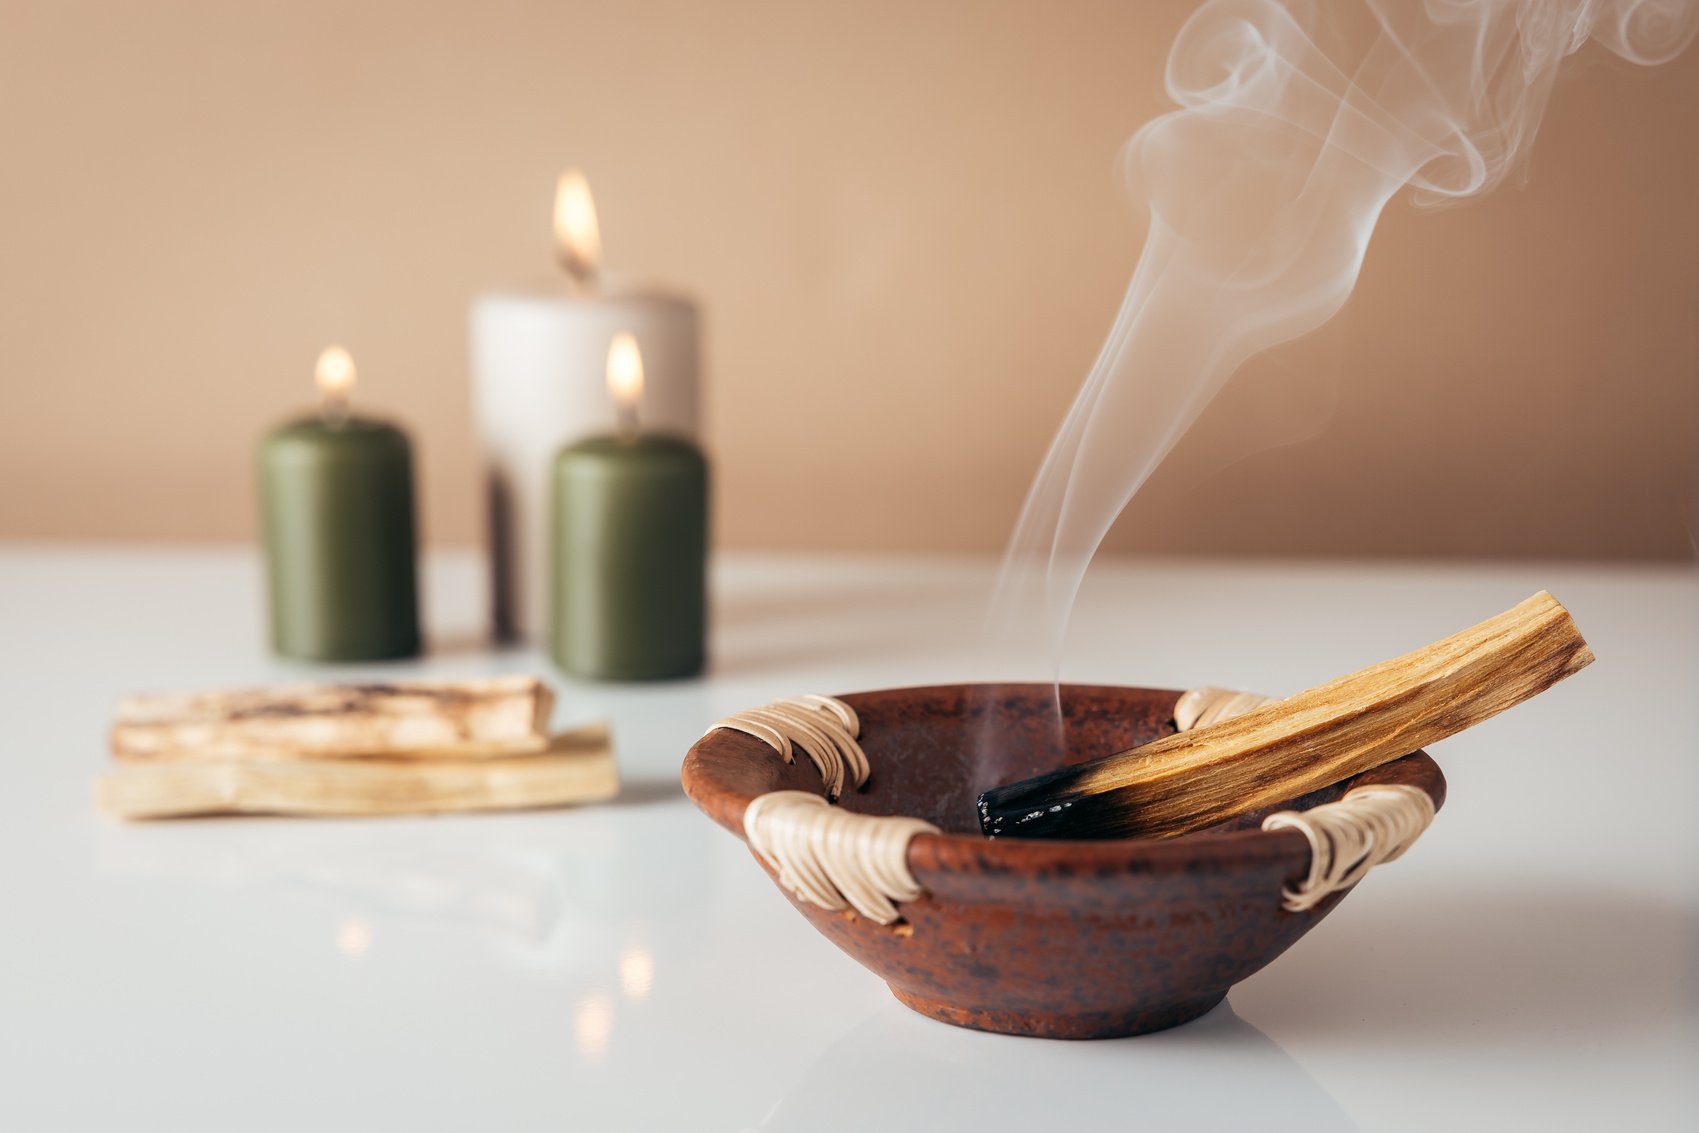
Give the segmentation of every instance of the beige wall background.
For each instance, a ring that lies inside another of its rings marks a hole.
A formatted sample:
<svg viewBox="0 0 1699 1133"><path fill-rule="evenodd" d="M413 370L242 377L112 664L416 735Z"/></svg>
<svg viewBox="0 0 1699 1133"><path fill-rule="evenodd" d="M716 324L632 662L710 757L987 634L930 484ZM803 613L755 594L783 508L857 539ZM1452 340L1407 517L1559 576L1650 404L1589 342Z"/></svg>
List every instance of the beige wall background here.
<svg viewBox="0 0 1699 1133"><path fill-rule="evenodd" d="M0 2L0 537L230 540L253 535L251 451L262 430L309 401L311 365L322 344L344 341L361 364L363 403L406 421L421 449L425 529L432 543L471 543L482 536L466 377L465 308L477 290L550 272L548 209L557 170L581 164L597 192L609 265L694 291L707 309L707 441L717 467L718 540L725 546L990 549L1002 545L1045 446L1099 346L1136 257L1139 223L1111 174L1121 140L1164 108L1160 67L1190 0L1138 3L465 2ZM1690 557L1699 471L1699 55L1643 72L1588 48L1559 85L1523 186L1449 211L1388 210L1352 303L1326 330L1247 366L1124 516L1114 546L1244 552Z"/></svg>

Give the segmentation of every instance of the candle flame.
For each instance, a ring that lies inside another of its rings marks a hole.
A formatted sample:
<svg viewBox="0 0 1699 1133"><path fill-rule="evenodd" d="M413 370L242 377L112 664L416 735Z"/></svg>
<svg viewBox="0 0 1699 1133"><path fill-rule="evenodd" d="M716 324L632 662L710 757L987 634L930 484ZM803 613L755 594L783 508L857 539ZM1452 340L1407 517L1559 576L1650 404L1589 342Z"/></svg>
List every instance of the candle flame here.
<svg viewBox="0 0 1699 1133"><path fill-rule="evenodd" d="M595 207L587 180L581 170L572 169L562 173L558 180L554 208L554 227L558 252L563 265L571 276L582 285L592 282L597 274L601 253L601 244Z"/></svg>
<svg viewBox="0 0 1699 1133"><path fill-rule="evenodd" d="M348 351L339 345L333 345L324 349L318 359L315 370L315 381L322 396L328 401L343 402L347 400L356 381L356 367Z"/></svg>
<svg viewBox="0 0 1699 1133"><path fill-rule="evenodd" d="M632 334L622 332L614 337L608 350L606 376L607 387L611 397L623 413L634 413L643 395L645 380L643 362L637 341Z"/></svg>

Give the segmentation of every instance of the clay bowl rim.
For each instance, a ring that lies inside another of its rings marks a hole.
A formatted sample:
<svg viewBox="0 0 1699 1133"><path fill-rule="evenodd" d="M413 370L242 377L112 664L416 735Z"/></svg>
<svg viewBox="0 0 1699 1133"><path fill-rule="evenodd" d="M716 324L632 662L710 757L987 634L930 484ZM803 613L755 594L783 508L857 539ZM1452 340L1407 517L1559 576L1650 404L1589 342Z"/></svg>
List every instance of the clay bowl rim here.
<svg viewBox="0 0 1699 1133"><path fill-rule="evenodd" d="M1158 875L1238 868L1252 862L1285 861L1291 874L1299 877L1309 869L1311 850L1305 835L1291 828L1269 831L1254 827L1240 830L1206 829L1175 837L1096 840L989 839L975 834L940 833L919 835L909 844L909 866L927 891L949 896L953 878L1004 874L1019 877L1058 870L1077 873ZM762 740L730 729L712 729L694 743L685 758L681 776L688 797L712 819L747 843L741 816L755 795L725 784L717 777L716 756L733 754L752 759L769 759L782 768L778 754ZM1346 788L1374 783L1413 785L1427 792L1438 810L1445 802L1446 783L1438 765L1423 751L1419 751L1342 781ZM857 708L863 699L898 694L912 695L977 688L1048 690L1054 686L1044 682L971 682L886 688L834 695ZM1178 699L1182 691L1147 687L1064 682L1063 687L1090 692L1139 693Z"/></svg>

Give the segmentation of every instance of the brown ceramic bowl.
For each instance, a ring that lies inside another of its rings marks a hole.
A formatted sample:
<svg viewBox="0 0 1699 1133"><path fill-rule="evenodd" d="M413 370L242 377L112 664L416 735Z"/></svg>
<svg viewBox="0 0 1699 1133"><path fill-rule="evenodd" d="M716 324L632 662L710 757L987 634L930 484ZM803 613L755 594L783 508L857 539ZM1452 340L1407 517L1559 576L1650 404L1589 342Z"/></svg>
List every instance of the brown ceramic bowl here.
<svg viewBox="0 0 1699 1133"><path fill-rule="evenodd" d="M1173 731L1174 690L1062 685L1066 741L1057 735L1052 685L949 685L843 695L862 719L861 741L874 771L864 792L847 791L839 803L854 812L921 816L946 832L918 837L909 846L909 865L926 893L901 907L903 922L885 927L850 912L830 912L785 894L822 934L888 983L901 1002L934 1019L988 1031L1062 1038L1114 1037L1156 1030L1193 1020L1220 1002L1232 985L1261 969L1317 923L1346 894L1337 892L1308 913L1286 912L1279 894L1307 875L1310 851L1296 830L1261 831L1262 810L1187 836L1163 840L1078 841L986 840L977 831L976 798L989 787L1138 745ZM753 796L780 788L820 792L822 780L805 757L789 765L759 739L721 728L694 744L683 765L684 789L702 810L740 838L742 813ZM1444 777L1426 753L1419 753L1272 809L1301 809L1334 800L1352 785L1373 782L1411 783L1443 803Z"/></svg>

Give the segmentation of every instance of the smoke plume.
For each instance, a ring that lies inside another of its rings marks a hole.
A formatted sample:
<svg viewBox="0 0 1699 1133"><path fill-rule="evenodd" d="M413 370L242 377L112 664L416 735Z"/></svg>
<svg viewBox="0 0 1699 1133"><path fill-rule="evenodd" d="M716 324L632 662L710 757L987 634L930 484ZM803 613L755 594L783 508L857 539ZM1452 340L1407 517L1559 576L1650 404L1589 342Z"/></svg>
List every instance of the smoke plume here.
<svg viewBox="0 0 1699 1133"><path fill-rule="evenodd" d="M993 617L1011 632L1016 618L1035 617L1050 659L1058 662L1070 612L1087 566L1118 515L1189 425L1247 357L1321 326L1350 295L1381 209L1406 185L1422 203L1439 203L1487 192L1516 174L1540 125L1560 63L1591 39L1633 63L1656 64L1681 53L1699 25L1699 0L1366 0L1360 7L1327 0L1207 0L1181 29L1166 63L1166 90L1180 108L1145 125L1126 145L1122 162L1129 187L1149 212L1146 242L1113 327L1033 482L1004 561Z"/></svg>

